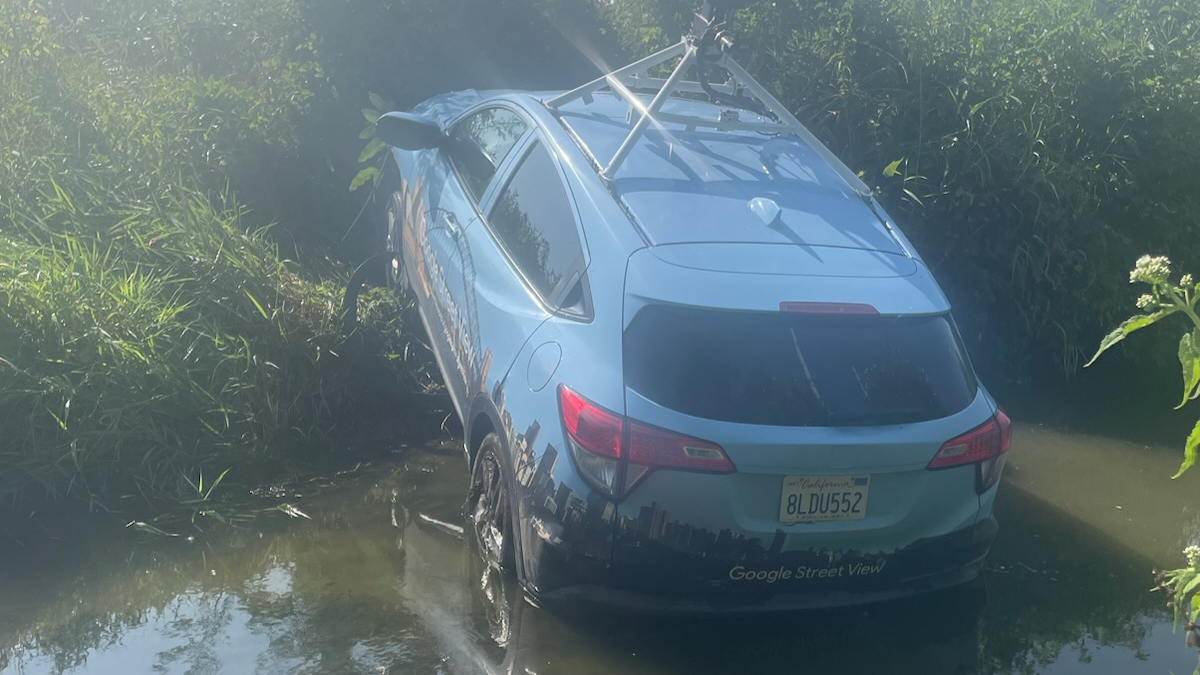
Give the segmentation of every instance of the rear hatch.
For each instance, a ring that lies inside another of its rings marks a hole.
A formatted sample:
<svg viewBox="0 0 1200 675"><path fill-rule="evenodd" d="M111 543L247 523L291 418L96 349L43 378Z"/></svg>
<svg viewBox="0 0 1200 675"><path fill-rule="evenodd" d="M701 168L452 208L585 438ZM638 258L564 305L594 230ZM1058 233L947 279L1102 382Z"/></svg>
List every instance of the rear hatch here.
<svg viewBox="0 0 1200 675"><path fill-rule="evenodd" d="M659 592L708 590L766 592L877 587L967 562L952 557L913 565L901 553L919 542L974 526L981 509L972 465L931 472L926 468L945 442L989 420L993 410L980 393L948 312L947 303L923 265L905 256L886 252L827 247L692 244L645 249L631 256L627 277L624 347L627 416L632 420L720 445L736 470L725 474L667 470L651 470L621 502L614 572L617 583Z"/></svg>

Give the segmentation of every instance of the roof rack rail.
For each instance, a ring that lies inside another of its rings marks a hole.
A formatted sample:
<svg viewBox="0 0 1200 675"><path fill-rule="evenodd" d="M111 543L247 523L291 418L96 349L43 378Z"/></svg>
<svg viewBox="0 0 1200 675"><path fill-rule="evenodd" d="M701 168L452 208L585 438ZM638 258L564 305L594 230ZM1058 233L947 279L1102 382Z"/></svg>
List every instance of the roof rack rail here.
<svg viewBox="0 0 1200 675"><path fill-rule="evenodd" d="M600 174L607 181L613 180L622 164L652 122L684 124L687 129L704 128L754 131L798 136L818 153L839 175L856 195L869 201L873 191L759 83L727 53L733 42L725 31L720 12L707 3L705 10L696 15L691 32L674 45L602 76L577 88L546 101L544 105L553 110L581 98L587 105L593 101L592 95L604 89L623 99L639 114L636 123ZM714 118L660 112L665 102L674 95L681 94L705 94L715 102L750 110L774 121L745 121L723 112ZM724 84L712 84L707 81L707 70L714 66L725 70L730 77ZM649 76L650 69L670 62L679 59L673 71L665 79ZM653 92L653 97L648 106L633 90ZM688 81L683 78L692 67L697 71L698 81Z"/></svg>

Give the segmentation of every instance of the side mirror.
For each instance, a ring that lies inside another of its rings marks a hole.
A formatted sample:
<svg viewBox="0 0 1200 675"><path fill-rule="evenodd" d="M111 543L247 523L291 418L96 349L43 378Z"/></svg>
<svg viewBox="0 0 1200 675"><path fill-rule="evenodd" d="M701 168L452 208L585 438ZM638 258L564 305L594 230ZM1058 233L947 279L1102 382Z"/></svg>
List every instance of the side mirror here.
<svg viewBox="0 0 1200 675"><path fill-rule="evenodd" d="M377 137L390 146L411 151L437 148L446 150L462 168L476 178L486 182L493 176L495 169L490 159L472 142L468 140L449 136L443 132L437 124L421 116L402 112L389 112L378 119L376 127Z"/></svg>
<svg viewBox="0 0 1200 675"><path fill-rule="evenodd" d="M450 141L437 124L421 116L402 112L389 112L378 119L376 127L377 136L390 146L411 151L444 147Z"/></svg>

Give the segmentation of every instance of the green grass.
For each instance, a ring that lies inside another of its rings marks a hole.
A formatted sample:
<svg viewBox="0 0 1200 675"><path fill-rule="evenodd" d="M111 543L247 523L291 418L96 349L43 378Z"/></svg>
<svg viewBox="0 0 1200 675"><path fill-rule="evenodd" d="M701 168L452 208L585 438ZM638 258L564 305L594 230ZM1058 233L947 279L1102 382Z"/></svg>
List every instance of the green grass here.
<svg viewBox="0 0 1200 675"><path fill-rule="evenodd" d="M0 278L0 480L0 506L65 498L105 509L154 508L195 499L197 476L243 476L304 451L328 449L353 425L359 373L338 355L344 339L338 332L346 266L296 236L270 205L288 201L298 177L288 167L304 164L301 131L315 98L334 99L315 53L314 37L299 2L230 3L82 2L69 8L33 0L0 0ZM373 338L382 350L398 339L398 332Z"/></svg>
<svg viewBox="0 0 1200 675"><path fill-rule="evenodd" d="M157 202L123 204L118 195L71 195L65 191L44 201L42 213L13 212L0 253L0 305L6 319L0 327L0 350L10 383L0 394L0 462L11 469L0 476L0 497L37 491L40 495L93 497L120 492L168 493L199 470L312 441L330 415L331 375L323 365L339 341L335 331L340 289L335 281L318 285L299 276L294 265L280 259L265 231L245 229L237 208L218 208L205 196L179 191Z"/></svg>

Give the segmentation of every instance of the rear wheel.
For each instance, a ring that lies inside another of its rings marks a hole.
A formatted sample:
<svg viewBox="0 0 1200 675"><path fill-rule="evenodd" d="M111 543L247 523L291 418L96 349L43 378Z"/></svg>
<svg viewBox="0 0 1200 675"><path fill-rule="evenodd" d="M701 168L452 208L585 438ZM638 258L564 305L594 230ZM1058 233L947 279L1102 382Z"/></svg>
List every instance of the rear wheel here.
<svg viewBox="0 0 1200 675"><path fill-rule="evenodd" d="M514 535L513 511L511 498L509 466L498 436L493 431L483 439L473 467L471 485L466 506L466 514L473 528L474 541L483 560L491 566L506 570L514 570L517 544Z"/></svg>
<svg viewBox="0 0 1200 675"><path fill-rule="evenodd" d="M472 586L472 591L479 603L480 610L477 614L487 632L498 646L507 647L512 637L513 629L514 609L518 604L511 578L506 570L486 562L479 556L473 555L473 561L470 568L473 573L472 578L475 582Z"/></svg>

